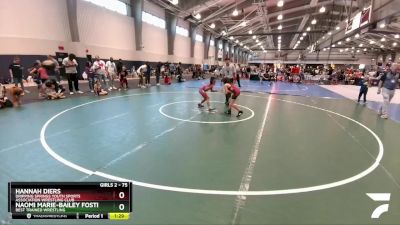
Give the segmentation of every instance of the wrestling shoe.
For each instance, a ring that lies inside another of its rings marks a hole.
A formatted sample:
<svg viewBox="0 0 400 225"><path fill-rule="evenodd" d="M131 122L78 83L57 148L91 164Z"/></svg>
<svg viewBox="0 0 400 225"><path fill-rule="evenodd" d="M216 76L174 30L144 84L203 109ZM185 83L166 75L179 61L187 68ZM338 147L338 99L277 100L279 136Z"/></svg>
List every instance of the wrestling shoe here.
<svg viewBox="0 0 400 225"><path fill-rule="evenodd" d="M239 111L236 117L240 117L243 113L243 111Z"/></svg>

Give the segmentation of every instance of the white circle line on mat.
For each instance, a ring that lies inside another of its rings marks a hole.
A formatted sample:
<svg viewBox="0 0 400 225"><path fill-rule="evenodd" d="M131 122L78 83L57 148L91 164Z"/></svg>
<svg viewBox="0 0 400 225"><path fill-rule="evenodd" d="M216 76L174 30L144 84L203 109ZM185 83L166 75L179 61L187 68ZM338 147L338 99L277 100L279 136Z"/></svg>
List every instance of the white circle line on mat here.
<svg viewBox="0 0 400 225"><path fill-rule="evenodd" d="M203 121L178 118L178 117L171 116L164 112L164 108L171 105L182 103L192 103L196 102L197 103L199 101L177 101L179 102L175 102L169 103L164 105L159 108L159 112L164 116L168 118L173 119L179 121L187 122L191 123L210 124L225 124L242 122L250 119L254 117L255 114L253 110L248 107L240 105L238 105L238 106L247 110L251 112L251 113L248 117L241 119L234 120L228 121ZM212 102L223 103L225 102L215 101L209 101Z"/></svg>
<svg viewBox="0 0 400 225"><path fill-rule="evenodd" d="M378 143L379 147L379 152L373 164L365 170L348 178L334 182L320 185L288 189L256 191L241 191L219 190L199 189L179 187L169 186L143 182L128 179L97 171L91 170L76 164L65 159L54 151L48 144L45 136L46 130L50 123L62 114L80 107L85 106L97 102L129 96L139 96L153 93L146 93L144 94L135 94L119 96L97 100L78 105L65 110L51 117L42 127L40 133L40 140L42 145L48 154L49 154L58 161L67 166L73 169L89 175L94 175L115 181L130 182L134 185L153 189L176 192L187 193L211 195L229 195L234 196L238 195L253 196L281 195L303 193L329 189L351 183L360 179L368 175L378 167L384 155L384 148L381 140L372 130L363 124L347 116L325 109L301 103L280 99L273 99L280 101L299 105L319 110L336 115L349 120L357 124L367 130L375 139ZM244 95L244 96L264 98L266 97L252 95ZM168 93L183 93L181 92L159 92L155 94Z"/></svg>

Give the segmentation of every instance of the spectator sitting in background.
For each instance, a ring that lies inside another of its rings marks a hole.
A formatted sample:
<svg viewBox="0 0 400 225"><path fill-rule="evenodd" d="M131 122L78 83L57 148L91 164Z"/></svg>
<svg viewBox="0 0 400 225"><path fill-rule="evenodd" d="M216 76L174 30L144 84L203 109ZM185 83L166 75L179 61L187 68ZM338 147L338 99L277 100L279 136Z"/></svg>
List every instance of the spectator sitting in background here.
<svg viewBox="0 0 400 225"><path fill-rule="evenodd" d="M52 79L50 80L49 80L45 83L52 83L50 84L54 85L54 89L57 93L61 93L65 92L65 88L56 81L57 80Z"/></svg>
<svg viewBox="0 0 400 225"><path fill-rule="evenodd" d="M6 87L2 84L0 84L0 109L8 107L13 107L13 103L7 98L6 93L7 92Z"/></svg>
<svg viewBox="0 0 400 225"><path fill-rule="evenodd" d="M96 95L99 96L103 96L108 94L108 92L103 89L102 88L100 80L97 80L94 86L95 92Z"/></svg>
<svg viewBox="0 0 400 225"><path fill-rule="evenodd" d="M58 83L57 82L53 82L49 81L45 83L46 89L45 91L46 97L48 100L63 99L65 98L64 94L61 92L57 92L56 89L56 85L58 85Z"/></svg>
<svg viewBox="0 0 400 225"><path fill-rule="evenodd" d="M167 73L164 78L164 84L169 85L171 85L171 79L169 75Z"/></svg>

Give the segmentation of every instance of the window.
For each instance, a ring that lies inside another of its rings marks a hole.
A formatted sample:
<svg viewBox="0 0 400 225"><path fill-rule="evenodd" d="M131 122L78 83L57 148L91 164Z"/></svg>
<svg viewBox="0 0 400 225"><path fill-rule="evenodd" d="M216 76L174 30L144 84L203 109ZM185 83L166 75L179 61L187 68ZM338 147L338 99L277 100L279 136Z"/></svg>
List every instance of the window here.
<svg viewBox="0 0 400 225"><path fill-rule="evenodd" d="M127 6L125 3L118 0L84 0L92 3L110 10L115 11L121 14L125 15L129 14L127 12Z"/></svg>
<svg viewBox="0 0 400 225"><path fill-rule="evenodd" d="M221 42L219 45L219 49L223 50L221 49L223 49L223 44Z"/></svg>
<svg viewBox="0 0 400 225"><path fill-rule="evenodd" d="M178 26L176 26L176 33L183 36L188 37L189 35L189 31L186 29L182 27Z"/></svg>
<svg viewBox="0 0 400 225"><path fill-rule="evenodd" d="M202 42L203 40L203 36L202 36L198 34L196 34L196 38L195 36L196 41Z"/></svg>
<svg viewBox="0 0 400 225"><path fill-rule="evenodd" d="M215 44L214 40L210 40L210 46L215 46Z"/></svg>
<svg viewBox="0 0 400 225"><path fill-rule="evenodd" d="M142 21L149 24L153 25L160 28L164 29L166 28L166 24L165 20L162 19L158 17L154 16L151 14L143 11L142 14Z"/></svg>

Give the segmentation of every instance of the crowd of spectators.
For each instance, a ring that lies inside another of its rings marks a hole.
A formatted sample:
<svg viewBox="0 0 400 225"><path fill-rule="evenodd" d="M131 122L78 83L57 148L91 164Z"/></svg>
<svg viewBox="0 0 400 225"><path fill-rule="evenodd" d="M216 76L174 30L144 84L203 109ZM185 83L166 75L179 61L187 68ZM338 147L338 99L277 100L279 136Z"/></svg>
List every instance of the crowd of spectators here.
<svg viewBox="0 0 400 225"><path fill-rule="evenodd" d="M35 60L28 69L24 67L19 56L14 57L8 68L9 74L8 79L3 80L3 84L1 84L1 93L0 98L1 108L19 105L21 99L25 94L32 95L32 89L28 90L27 86L37 86L38 99L54 100L66 98L66 95L84 94L80 86L87 82L80 82L80 80L87 80L88 92L98 96L107 94L112 91L129 90L129 79L134 78L138 79L138 86L141 88L147 88L151 86L151 76L154 76L157 86L161 85L161 80L165 85L170 85L172 81L183 82L186 80L184 74L192 72L196 76L203 77L201 70L192 70L198 66L192 66L187 69L180 63L164 62L153 63L145 62L136 68L133 66L129 69L121 59L115 61L112 56L107 60L102 60L98 55L93 58L88 57L85 62L79 65L78 61L83 62L73 54L69 54L67 57L56 60L54 56L49 55L45 60ZM14 96L8 100L7 96Z"/></svg>

